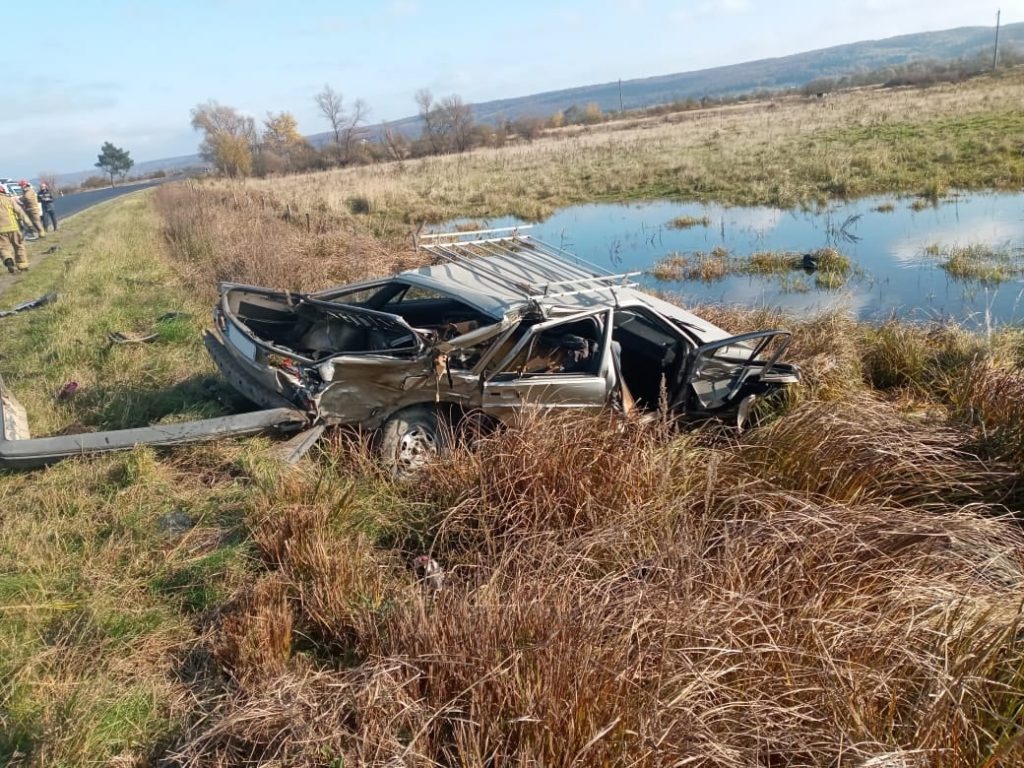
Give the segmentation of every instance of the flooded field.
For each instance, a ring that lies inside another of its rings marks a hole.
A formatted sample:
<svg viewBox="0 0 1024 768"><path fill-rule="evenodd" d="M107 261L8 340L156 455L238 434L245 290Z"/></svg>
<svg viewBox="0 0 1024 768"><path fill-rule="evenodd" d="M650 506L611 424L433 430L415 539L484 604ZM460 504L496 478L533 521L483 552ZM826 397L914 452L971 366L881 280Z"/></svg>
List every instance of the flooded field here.
<svg viewBox="0 0 1024 768"><path fill-rule="evenodd" d="M617 271L642 270L644 284L683 296L688 303L713 301L730 304L780 306L800 314L843 305L864 320L879 320L893 315L914 320L953 319L971 327L1014 324L1024 321L1024 194L979 194L955 196L932 204L909 198L866 198L816 211L734 207L668 202L581 205L564 209L531 230L532 236L563 247L592 262ZM752 254L788 252L797 263L802 254L832 247L849 258L851 270L840 285L800 269L762 274L732 271L707 275L702 279L655 279L650 270L672 254L684 259L714 252L734 260L748 259ZM958 268L949 254L985 254L1000 261L998 271L983 259L972 269ZM512 226L521 222L510 218L487 221L488 226Z"/></svg>

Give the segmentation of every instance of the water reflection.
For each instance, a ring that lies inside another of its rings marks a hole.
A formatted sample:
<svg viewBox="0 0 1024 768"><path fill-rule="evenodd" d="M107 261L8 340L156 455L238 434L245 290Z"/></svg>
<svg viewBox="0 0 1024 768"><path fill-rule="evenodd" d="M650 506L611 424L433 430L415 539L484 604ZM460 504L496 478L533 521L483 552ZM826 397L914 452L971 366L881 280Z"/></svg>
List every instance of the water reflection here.
<svg viewBox="0 0 1024 768"><path fill-rule="evenodd" d="M666 282L645 278L650 286L680 294L689 304L710 301L751 306L778 306L803 314L841 305L866 320L878 320L894 315L918 320L952 318L967 325L1016 324L1024 320L1024 282L1019 277L994 287L955 280L924 254L925 247L934 243L1019 248L1024 242L1024 194L980 194L958 197L921 210L911 210L911 199L866 198L816 211L784 210L762 207L748 208L666 202L582 205L564 209L530 231L535 237L561 246L586 259L618 271L647 269L670 252L709 251L718 245L741 257L761 250L780 250L801 253L833 245L850 257L859 273L837 291L816 290L813 279L803 279L809 291L794 290L793 278L732 275L712 284L692 281ZM668 225L679 216L708 217L708 224L680 230ZM507 218L487 222L493 227L517 225L518 220ZM875 210L888 204L895 206L891 212Z"/></svg>

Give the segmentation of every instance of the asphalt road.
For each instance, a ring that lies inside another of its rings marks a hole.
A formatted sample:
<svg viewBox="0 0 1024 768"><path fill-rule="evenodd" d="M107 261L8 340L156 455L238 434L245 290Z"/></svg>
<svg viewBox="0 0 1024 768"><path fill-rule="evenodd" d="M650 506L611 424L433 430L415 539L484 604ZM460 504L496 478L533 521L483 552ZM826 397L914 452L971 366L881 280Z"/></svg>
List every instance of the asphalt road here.
<svg viewBox="0 0 1024 768"><path fill-rule="evenodd" d="M125 194L161 184L170 179L159 179L159 180L86 191L55 198L54 207L58 220L83 210L94 204Z"/></svg>

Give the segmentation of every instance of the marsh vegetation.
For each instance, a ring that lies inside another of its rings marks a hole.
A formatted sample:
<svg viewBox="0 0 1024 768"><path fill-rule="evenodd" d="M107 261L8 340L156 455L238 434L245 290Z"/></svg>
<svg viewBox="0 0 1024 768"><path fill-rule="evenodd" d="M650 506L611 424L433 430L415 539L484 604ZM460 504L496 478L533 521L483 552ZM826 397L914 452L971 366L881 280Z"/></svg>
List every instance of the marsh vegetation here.
<svg viewBox="0 0 1024 768"><path fill-rule="evenodd" d="M994 247L986 244L944 245L934 243L927 246L924 250L926 256L938 259L941 268L958 280L977 282L989 285L997 285L1024 274L1024 249L1005 244L1000 247Z"/></svg>
<svg viewBox="0 0 1024 768"><path fill-rule="evenodd" d="M835 248L824 248L804 254L773 251L758 251L746 256L738 256L719 246L708 253L698 251L691 254L670 253L659 261L651 268L650 273L656 279L666 281L696 280L707 282L720 280L730 275L778 276L787 279L793 278L795 272L802 272L811 278L816 286L829 290L841 288L855 269L850 259ZM794 290L800 290L799 284L790 280L787 284Z"/></svg>

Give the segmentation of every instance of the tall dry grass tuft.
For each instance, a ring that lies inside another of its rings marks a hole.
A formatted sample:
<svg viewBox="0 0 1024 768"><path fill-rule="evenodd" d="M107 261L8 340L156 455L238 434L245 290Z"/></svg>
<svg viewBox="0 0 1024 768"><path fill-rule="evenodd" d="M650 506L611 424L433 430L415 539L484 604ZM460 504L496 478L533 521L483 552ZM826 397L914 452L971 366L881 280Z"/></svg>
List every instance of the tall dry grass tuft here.
<svg viewBox="0 0 1024 768"><path fill-rule="evenodd" d="M486 544L501 550L519 538L540 535L569 538L607 525L614 519L642 517L652 502L666 495L682 474L679 465L686 455L680 450L674 450L668 440L669 424L660 420L643 423L623 423L610 414L586 416L545 412L526 415L513 427L476 440L471 449L463 445L427 471L416 487L417 496L447 510L440 532L443 539L474 549Z"/></svg>
<svg viewBox="0 0 1024 768"><path fill-rule="evenodd" d="M876 389L903 389L913 394L940 397L950 376L957 377L987 355L983 339L953 324L918 325L892 320L877 327L862 328L861 354L865 380Z"/></svg>
<svg viewBox="0 0 1024 768"><path fill-rule="evenodd" d="M782 418L745 436L728 455L728 468L736 472L745 470L780 488L841 503L896 502L905 505L957 505L981 502L1001 503L1016 482L1016 473L1008 467L979 459L970 451L975 442L973 434L955 428L920 420L909 421L895 406L865 394L840 403L827 404L812 402L797 405Z"/></svg>
<svg viewBox="0 0 1024 768"><path fill-rule="evenodd" d="M335 284L390 273L418 263L410 245L398 242L387 245L357 228L338 215L320 212L314 216L300 215L273 197L243 187L184 184L163 185L154 195L155 206L164 220L164 231L177 262L196 287L213 299L219 281L230 281L294 290L315 290Z"/></svg>
<svg viewBox="0 0 1024 768"><path fill-rule="evenodd" d="M223 608L219 631L213 645L213 658L243 686L257 686L280 675L284 670L291 653L293 637L293 612L289 600L286 583L277 575L271 574L261 579Z"/></svg>
<svg viewBox="0 0 1024 768"><path fill-rule="evenodd" d="M1024 466L1024 374L1019 367L1000 366L990 361L964 369L958 378L951 382L949 389L951 402L955 411L980 429L982 445L986 450L1014 461L1018 467Z"/></svg>

